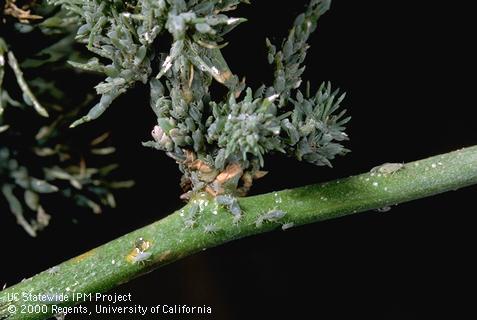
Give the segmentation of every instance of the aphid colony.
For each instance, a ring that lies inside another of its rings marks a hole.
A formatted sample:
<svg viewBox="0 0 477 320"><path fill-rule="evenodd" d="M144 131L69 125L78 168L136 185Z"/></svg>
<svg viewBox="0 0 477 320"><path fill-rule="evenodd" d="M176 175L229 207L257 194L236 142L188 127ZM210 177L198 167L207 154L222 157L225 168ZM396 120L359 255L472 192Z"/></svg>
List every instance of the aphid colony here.
<svg viewBox="0 0 477 320"><path fill-rule="evenodd" d="M192 201L188 211L186 215L182 211L181 216L182 216L184 220L184 224L185 228L190 229L194 228L197 224L197 220L202 210L201 205L196 201Z"/></svg>
<svg viewBox="0 0 477 320"><path fill-rule="evenodd" d="M183 218L184 225L186 229L191 229L196 227L198 219L208 201L200 200L193 200L187 212L182 211L181 215ZM220 195L215 198L216 205L225 207L233 216L233 223L235 224L239 222L242 217L242 211L240 207L236 198L230 195ZM203 226L203 231L206 233L216 233L221 229L214 224L209 223Z"/></svg>
<svg viewBox="0 0 477 320"><path fill-rule="evenodd" d="M227 208L230 213L234 216L233 220L234 224L238 223L242 217L242 211L239 205L238 201L235 197L228 195L222 195L216 197L217 203ZM284 218L286 214L286 212L276 209L274 209L260 215L255 222L255 226L258 228L262 226L264 222L277 222ZM293 222L289 222L282 225L282 229L285 230L290 228L294 226Z"/></svg>
<svg viewBox="0 0 477 320"><path fill-rule="evenodd" d="M134 247L134 249L126 256L126 260L131 263L136 263L143 262L147 260L151 257L152 254L150 252L146 252L151 248L151 242L148 241L141 237L136 240Z"/></svg>
<svg viewBox="0 0 477 320"><path fill-rule="evenodd" d="M226 209L233 217L233 224L237 224L243 219L243 212L240 206L237 198L231 195L220 195L215 197L216 206L220 206ZM186 213L185 210L181 212L185 229L191 229L197 227L197 222L204 208L202 200L191 201L191 204ZM258 216L255 222L256 228L260 228L265 223L279 222L285 217L287 213L281 210L275 208ZM214 234L220 231L220 227L212 223L208 223L202 226L205 233ZM295 225L293 222L288 221L282 223L282 230L286 230L291 228Z"/></svg>

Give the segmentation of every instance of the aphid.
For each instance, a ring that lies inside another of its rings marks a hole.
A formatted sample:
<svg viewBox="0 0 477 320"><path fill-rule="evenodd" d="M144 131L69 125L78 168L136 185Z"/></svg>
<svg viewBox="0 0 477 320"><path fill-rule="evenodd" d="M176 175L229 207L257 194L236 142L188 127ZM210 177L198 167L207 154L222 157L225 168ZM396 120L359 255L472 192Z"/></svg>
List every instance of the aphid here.
<svg viewBox="0 0 477 320"><path fill-rule="evenodd" d="M143 262L147 260L153 255L149 252L145 252L151 247L151 243L147 240L143 239L145 238L139 237L135 242L135 246L133 250L126 256L126 260L131 263L135 264L136 263Z"/></svg>
<svg viewBox="0 0 477 320"><path fill-rule="evenodd" d="M242 218L242 211L237 201L235 200L232 205L229 206L229 210L230 212L233 216L233 224L238 224Z"/></svg>
<svg viewBox="0 0 477 320"><path fill-rule="evenodd" d="M237 201L234 202L234 203L229 206L230 213L235 216L240 216L242 215L242 211Z"/></svg>
<svg viewBox="0 0 477 320"><path fill-rule="evenodd" d="M400 170L404 167L404 164L400 163L385 163L383 164L375 167L370 170L370 172L375 173L388 174L392 174Z"/></svg>
<svg viewBox="0 0 477 320"><path fill-rule="evenodd" d="M286 214L286 212L279 210L272 210L263 215L263 219L271 222L275 222L283 218Z"/></svg>
<svg viewBox="0 0 477 320"><path fill-rule="evenodd" d="M188 212L189 216L189 219L194 219L198 214L199 210L199 206L198 204L194 202L190 207Z"/></svg>
<svg viewBox="0 0 477 320"><path fill-rule="evenodd" d="M128 262L129 261L133 263L137 263L146 261L147 260L151 257L152 254L149 252L145 252L139 251L136 247L131 254L130 253Z"/></svg>
<svg viewBox="0 0 477 320"><path fill-rule="evenodd" d="M197 222L193 219L188 219L184 220L185 229L186 228L191 229L195 227L196 223Z"/></svg>
<svg viewBox="0 0 477 320"><path fill-rule="evenodd" d="M220 205L227 206L231 206L236 200L235 198L229 195L220 195L215 198L217 203Z"/></svg>
<svg viewBox="0 0 477 320"><path fill-rule="evenodd" d="M230 213L234 216L233 221L234 224L236 224L241 220L242 216L242 211L238 202L236 198L232 196L228 195L220 195L215 198L217 199L216 200L217 204L227 207Z"/></svg>
<svg viewBox="0 0 477 320"><path fill-rule="evenodd" d="M257 228L261 227L264 221L265 222L276 222L281 219L286 215L286 212L279 210L272 210L268 212L259 216L256 221L255 224Z"/></svg>
<svg viewBox="0 0 477 320"><path fill-rule="evenodd" d="M209 234L213 234L217 233L220 229L220 228L213 224L208 224L204 226L204 232Z"/></svg>
<svg viewBox="0 0 477 320"><path fill-rule="evenodd" d="M60 268L59 266L55 266L47 270L47 273L50 274L54 274L58 273L58 272Z"/></svg>
<svg viewBox="0 0 477 320"><path fill-rule="evenodd" d="M294 223L293 222L289 222L282 225L282 230L284 231L289 229L293 227L294 227Z"/></svg>
<svg viewBox="0 0 477 320"><path fill-rule="evenodd" d="M383 213L387 212L391 210L391 207L389 206L384 206L386 207L379 208L374 211L376 211L382 213Z"/></svg>

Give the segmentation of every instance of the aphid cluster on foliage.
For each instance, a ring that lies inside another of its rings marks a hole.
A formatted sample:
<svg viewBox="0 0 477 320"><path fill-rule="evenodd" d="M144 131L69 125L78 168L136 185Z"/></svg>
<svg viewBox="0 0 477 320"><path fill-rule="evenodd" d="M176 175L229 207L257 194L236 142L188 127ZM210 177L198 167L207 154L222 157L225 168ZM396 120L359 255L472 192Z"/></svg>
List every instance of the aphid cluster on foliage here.
<svg viewBox="0 0 477 320"><path fill-rule="evenodd" d="M146 252L150 249L152 243L148 241L141 237L136 240L133 250L126 256L126 260L131 263L135 264L136 263L143 262L143 263L148 260L151 256L152 255L150 252Z"/></svg>

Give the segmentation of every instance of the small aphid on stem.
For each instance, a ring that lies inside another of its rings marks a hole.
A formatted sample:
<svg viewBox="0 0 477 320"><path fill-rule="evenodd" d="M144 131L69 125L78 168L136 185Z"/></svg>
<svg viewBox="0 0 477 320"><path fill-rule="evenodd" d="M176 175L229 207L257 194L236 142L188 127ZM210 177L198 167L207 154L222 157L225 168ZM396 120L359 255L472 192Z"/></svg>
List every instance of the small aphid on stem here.
<svg viewBox="0 0 477 320"><path fill-rule="evenodd" d="M190 229L194 228L196 225L196 221L193 219L186 219L185 221L184 219L184 224L185 228Z"/></svg>
<svg viewBox="0 0 477 320"><path fill-rule="evenodd" d="M54 274L58 273L58 272L60 268L59 266L55 266L47 270L47 273L50 274Z"/></svg>
<svg viewBox="0 0 477 320"><path fill-rule="evenodd" d="M192 203L190 207L188 212L189 216L189 219L194 219L197 215L199 212L199 206L196 202Z"/></svg>
<svg viewBox="0 0 477 320"><path fill-rule="evenodd" d="M239 204L237 199L235 197L228 195L220 195L216 197L216 203L227 208L229 212L233 215L233 223L236 224L241 220L243 212L242 211Z"/></svg>
<svg viewBox="0 0 477 320"><path fill-rule="evenodd" d="M218 204L224 206L229 206L233 204L236 200L235 198L229 195L220 195L215 198L215 199Z"/></svg>
<svg viewBox="0 0 477 320"><path fill-rule="evenodd" d="M237 201L236 201L231 205L229 207L230 213L236 217L242 215L242 211Z"/></svg>
<svg viewBox="0 0 477 320"><path fill-rule="evenodd" d="M264 220L270 221L271 222L275 222L283 218L286 214L286 212L279 210L272 210L263 215Z"/></svg>
<svg viewBox="0 0 477 320"><path fill-rule="evenodd" d="M293 227L294 227L294 223L293 222L289 222L282 225L282 230L284 231L289 229Z"/></svg>
<svg viewBox="0 0 477 320"><path fill-rule="evenodd" d="M136 248L135 247L134 253L130 258L129 262L136 263L143 262L149 259L150 258L152 254L149 252L144 252L140 251Z"/></svg>
<svg viewBox="0 0 477 320"><path fill-rule="evenodd" d="M375 173L388 174L392 174L400 170L404 167L404 164L400 163L385 163L383 164L375 167L370 170L371 173Z"/></svg>
<svg viewBox="0 0 477 320"><path fill-rule="evenodd" d="M283 218L286 214L286 212L279 210L274 209L264 214L260 215L257 219L255 223L256 227L258 228L262 226L263 222L276 222Z"/></svg>
<svg viewBox="0 0 477 320"><path fill-rule="evenodd" d="M217 233L220 229L220 228L213 224L208 224L204 226L204 232L208 234L213 234Z"/></svg>

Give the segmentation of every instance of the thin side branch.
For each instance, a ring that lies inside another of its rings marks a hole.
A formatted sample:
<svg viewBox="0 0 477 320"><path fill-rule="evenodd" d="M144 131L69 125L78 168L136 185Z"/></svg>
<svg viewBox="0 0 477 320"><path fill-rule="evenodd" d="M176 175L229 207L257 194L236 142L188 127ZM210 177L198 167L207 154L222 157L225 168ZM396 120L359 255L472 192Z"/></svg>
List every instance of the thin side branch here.
<svg viewBox="0 0 477 320"><path fill-rule="evenodd" d="M71 300L74 293L97 293L104 292L164 265L208 248L220 245L233 240L283 227L286 228L380 208L425 197L475 184L477 184L477 145L453 152L406 164L402 167L398 165L381 167L360 175L321 184L239 199L240 206L244 214L239 221L226 209L218 205L216 200L205 194L195 198L184 208L157 222L130 233L48 270L7 289L0 293L0 319L46 319L50 314L39 313L31 314L10 313L11 310L20 310L20 305L33 304L37 303L19 301L8 301L7 295L17 293L30 293L34 295L43 295L50 298L56 294L64 294L70 298L60 306L71 306L78 302ZM57 302L44 303L52 312L52 304Z"/></svg>
<svg viewBox="0 0 477 320"><path fill-rule="evenodd" d="M18 84L23 92L25 101L31 102L27 104L31 104L37 112L37 113L44 117L48 117L49 116L47 111L40 103L32 92L25 79L24 78L23 73L19 66L18 62L14 54L10 50L7 55L8 57L8 62L10 66L13 70L15 74Z"/></svg>

